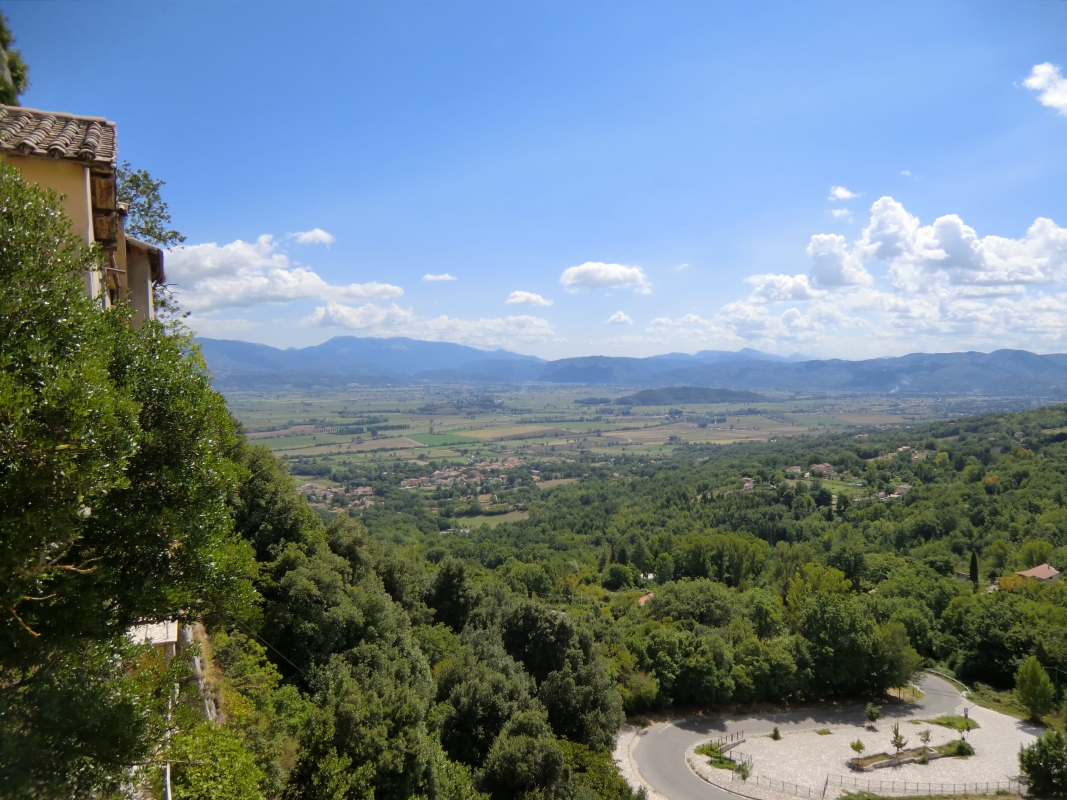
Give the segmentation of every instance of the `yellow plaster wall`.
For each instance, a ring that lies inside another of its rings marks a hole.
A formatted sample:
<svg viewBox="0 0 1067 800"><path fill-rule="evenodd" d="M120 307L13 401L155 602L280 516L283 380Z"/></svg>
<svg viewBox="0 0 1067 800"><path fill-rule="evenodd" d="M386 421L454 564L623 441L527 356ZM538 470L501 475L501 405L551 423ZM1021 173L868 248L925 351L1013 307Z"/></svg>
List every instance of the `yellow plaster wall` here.
<svg viewBox="0 0 1067 800"><path fill-rule="evenodd" d="M94 242L92 219L89 172L86 166L67 160L25 157L3 151L0 156L5 162L20 169L23 180L53 189L63 196L62 203L64 211L71 220L74 231L88 242ZM121 260L125 261L124 252Z"/></svg>

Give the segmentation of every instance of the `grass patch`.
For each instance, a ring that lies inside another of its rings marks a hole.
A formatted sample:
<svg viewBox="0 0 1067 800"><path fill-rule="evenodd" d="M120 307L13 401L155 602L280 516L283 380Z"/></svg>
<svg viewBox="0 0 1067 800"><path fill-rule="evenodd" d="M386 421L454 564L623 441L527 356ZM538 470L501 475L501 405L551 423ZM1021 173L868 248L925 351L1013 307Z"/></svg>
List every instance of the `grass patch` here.
<svg viewBox="0 0 1067 800"><path fill-rule="evenodd" d="M446 446L456 444L481 444L480 440L474 438L452 434L436 434L425 433L421 434L412 434L406 437L421 444L432 447Z"/></svg>
<svg viewBox="0 0 1067 800"><path fill-rule="evenodd" d="M981 684L976 684L971 691L970 699L978 705L1029 722L1030 715L1027 709L1019 703L1013 691L1009 690L997 690L987 685ZM1062 710L1041 717L1041 721L1045 726L1060 730L1067 730L1067 721Z"/></svg>
<svg viewBox="0 0 1067 800"><path fill-rule="evenodd" d="M975 720L961 716L945 715L935 719L925 720L926 722L960 731L967 731L977 729L981 726Z"/></svg>
<svg viewBox="0 0 1067 800"><path fill-rule="evenodd" d="M737 764L724 755L719 744L714 742L707 742L695 748L694 752L699 755L708 757L708 763L713 767L721 769L736 770Z"/></svg>
<svg viewBox="0 0 1067 800"><path fill-rule="evenodd" d="M833 734L831 730L827 728L823 728L818 730L817 728L816 733L821 736L829 735Z"/></svg>

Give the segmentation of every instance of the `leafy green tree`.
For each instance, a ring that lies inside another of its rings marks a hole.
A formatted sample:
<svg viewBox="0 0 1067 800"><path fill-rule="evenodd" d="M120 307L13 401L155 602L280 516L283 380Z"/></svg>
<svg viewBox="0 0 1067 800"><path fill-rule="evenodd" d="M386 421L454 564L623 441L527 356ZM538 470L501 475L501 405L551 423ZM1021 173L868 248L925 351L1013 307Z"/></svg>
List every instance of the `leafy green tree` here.
<svg viewBox="0 0 1067 800"><path fill-rule="evenodd" d="M154 179L145 169L133 169L129 163L124 161L117 171L117 199L129 206L124 230L133 238L165 248L171 248L185 241L185 236L170 228L171 218L168 205L162 198L160 190L165 185L165 181Z"/></svg>
<svg viewBox="0 0 1067 800"><path fill-rule="evenodd" d="M873 624L851 597L826 594L819 592L809 601L800 631L810 644L810 651L813 662L813 681L818 690L827 694L852 693L863 690L868 684L867 677L876 665L874 657L877 639Z"/></svg>
<svg viewBox="0 0 1067 800"><path fill-rule="evenodd" d="M211 390L207 373L190 336L177 326L151 322L133 329L127 308L104 311L83 294L84 273L98 266L98 254L72 233L55 194L24 183L12 167L0 166L0 421L0 494L0 605L5 611L0 627L0 704L44 715L36 720L0 716L0 740L19 742L47 718L47 709L31 700L35 693L70 685L81 670L75 652L102 659L134 622L174 617L190 620L227 612L245 613L252 598L251 577L254 566L249 548L234 533L226 502L237 482L238 469L226 455L237 439L222 397ZM40 753L41 763L52 764L54 781L68 781L71 770L63 761L91 751L102 770L129 756L127 736L106 734L98 720L127 718L129 731L141 730L136 700L104 692L94 713L70 716L64 723L67 739L44 739L62 750Z"/></svg>
<svg viewBox="0 0 1067 800"><path fill-rule="evenodd" d="M979 580L979 565L977 551L972 549L969 568L969 577L975 591L977 591Z"/></svg>
<svg viewBox="0 0 1067 800"><path fill-rule="evenodd" d="M1041 716L1052 710L1055 700L1055 692L1053 684L1044 668L1035 656L1030 656L1021 665L1015 676L1015 691L1019 700L1030 713L1031 719L1039 720Z"/></svg>
<svg viewBox="0 0 1067 800"><path fill-rule="evenodd" d="M669 582L674 579L675 566L673 558L669 552L662 552L655 558L654 570L655 580L661 584Z"/></svg>
<svg viewBox="0 0 1067 800"><path fill-rule="evenodd" d="M604 572L603 577L601 582L604 587L612 591L617 591L630 588L633 584L633 572L631 568L623 564L615 563L608 565Z"/></svg>
<svg viewBox="0 0 1067 800"><path fill-rule="evenodd" d="M226 728L208 722L175 736L165 755L179 762L173 766L172 788L174 800L260 800L263 796L259 788L265 777L248 751L244 749L238 736Z"/></svg>
<svg viewBox="0 0 1067 800"><path fill-rule="evenodd" d="M545 708L555 733L589 746L607 748L614 740L614 736L624 721L621 698L603 660L593 659L575 668L568 664L564 669L550 673L539 687L538 696Z"/></svg>
<svg viewBox="0 0 1067 800"><path fill-rule="evenodd" d="M243 748L251 755L262 774L260 788L267 797L278 797L284 789L292 754L297 750L300 727L309 709L309 703L293 684L282 685L280 672L267 658L267 650L255 640L238 631L228 633L220 630L211 637L214 656L222 670L221 691L222 710L226 719L226 727L239 737Z"/></svg>
<svg viewBox="0 0 1067 800"><path fill-rule="evenodd" d="M481 780L482 787L496 800L509 800L513 798L564 798L570 788L570 771L561 747L552 737L551 730L543 710L535 709L516 714L505 727L490 751Z"/></svg>
<svg viewBox="0 0 1067 800"><path fill-rule="evenodd" d="M453 558L448 558L440 563L433 579L427 603L431 608L435 609L435 619L447 625L455 632L461 631L465 625L472 606L473 600L466 573L466 566L463 561Z"/></svg>
<svg viewBox="0 0 1067 800"><path fill-rule="evenodd" d="M13 48L15 40L8 26L8 21L5 15L0 14L0 103L8 105L19 105L19 97L30 87L28 68L22 57L20 50Z"/></svg>
<svg viewBox="0 0 1067 800"><path fill-rule="evenodd" d="M653 618L669 617L675 620L689 619L710 627L723 627L731 619L741 613L741 604L737 595L723 584L706 579L694 579L665 584L658 588L646 605L646 611Z"/></svg>
<svg viewBox="0 0 1067 800"><path fill-rule="evenodd" d="M525 600L516 603L505 611L501 623L501 637L507 653L521 663L539 685L551 673L564 668L573 649L580 647L579 638L574 622L565 616L535 601Z"/></svg>
<svg viewBox="0 0 1067 800"><path fill-rule="evenodd" d="M1029 778L1028 793L1036 797L1067 797L1067 736L1060 730L1049 730L1039 739L1032 744L1020 750L1019 757L1021 771Z"/></svg>
<svg viewBox="0 0 1067 800"><path fill-rule="evenodd" d="M1028 569L1047 562L1052 555L1054 549L1052 544L1046 541L1033 539L1024 543L1020 549L1019 554L1024 567Z"/></svg>
<svg viewBox="0 0 1067 800"><path fill-rule="evenodd" d="M402 655L381 647L367 646L362 653L334 657L325 666L314 671L314 708L302 733L300 755L288 781L287 798L370 797L397 800L426 792L432 784L435 749L423 722L428 709L428 680L411 681ZM368 660L354 665L348 661Z"/></svg>
<svg viewBox="0 0 1067 800"><path fill-rule="evenodd" d="M857 591L866 568L865 554L858 544L850 540L839 545L832 550L827 560L827 565L841 571L852 584L853 590Z"/></svg>
<svg viewBox="0 0 1067 800"><path fill-rule="evenodd" d="M0 693L0 797L29 799L47 797L92 798L116 791L133 763L150 758L154 743L162 740L163 700L172 690L161 665L121 636L106 642L86 642L82 648L52 652L52 661L14 691L7 687Z"/></svg>
<svg viewBox="0 0 1067 800"><path fill-rule="evenodd" d="M873 676L871 687L874 691L880 692L886 689L906 686L922 667L922 659L911 645L907 632L903 624L897 621L891 621L878 629L873 658Z"/></svg>
<svg viewBox="0 0 1067 800"><path fill-rule="evenodd" d="M455 760L477 767L482 765L499 733L514 713L528 706L530 699L526 682L517 677L510 677L480 664L474 668L474 673L451 689L441 726L441 743L448 755Z"/></svg>

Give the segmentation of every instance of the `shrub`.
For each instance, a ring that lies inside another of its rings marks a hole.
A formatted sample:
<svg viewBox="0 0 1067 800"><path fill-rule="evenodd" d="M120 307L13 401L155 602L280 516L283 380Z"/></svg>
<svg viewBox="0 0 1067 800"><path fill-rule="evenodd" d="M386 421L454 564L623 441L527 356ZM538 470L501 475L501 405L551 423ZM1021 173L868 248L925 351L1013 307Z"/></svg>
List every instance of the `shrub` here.
<svg viewBox="0 0 1067 800"><path fill-rule="evenodd" d="M866 707L865 712L870 727L873 727L880 717L881 713L881 707L871 702L869 702Z"/></svg>
<svg viewBox="0 0 1067 800"><path fill-rule="evenodd" d="M956 740L940 746L936 749L941 753L947 756L956 757L963 757L973 755L975 751L971 744L962 740Z"/></svg>
<svg viewBox="0 0 1067 800"><path fill-rule="evenodd" d="M782 738L779 729L776 725L771 732L770 737L773 740L777 741Z"/></svg>
<svg viewBox="0 0 1067 800"><path fill-rule="evenodd" d="M1029 794L1035 796L1067 796L1067 738L1062 731L1051 730L1031 745L1020 750L1019 759L1021 771L1030 779Z"/></svg>
<svg viewBox="0 0 1067 800"><path fill-rule="evenodd" d="M865 744L860 740L858 739L850 743L851 749L858 754L861 754L865 749Z"/></svg>

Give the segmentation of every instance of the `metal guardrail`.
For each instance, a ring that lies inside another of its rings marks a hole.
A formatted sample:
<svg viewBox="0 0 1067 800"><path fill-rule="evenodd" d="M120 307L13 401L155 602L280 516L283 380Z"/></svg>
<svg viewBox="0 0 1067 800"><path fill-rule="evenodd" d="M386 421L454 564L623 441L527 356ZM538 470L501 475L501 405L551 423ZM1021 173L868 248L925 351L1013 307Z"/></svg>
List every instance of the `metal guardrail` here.
<svg viewBox="0 0 1067 800"><path fill-rule="evenodd" d="M752 756L732 748L729 752L723 752L723 757L737 764L744 764L750 768L754 765L754 760Z"/></svg>
<svg viewBox="0 0 1067 800"><path fill-rule="evenodd" d="M745 737L744 731L740 731L735 733L726 735L715 739L709 740L709 743L716 744L720 746L732 744L742 741Z"/></svg>
<svg viewBox="0 0 1067 800"><path fill-rule="evenodd" d="M864 779L842 776L828 775L824 787L822 797L826 797L828 787L836 787L864 791L879 795L914 796L969 794L988 794L1000 791L1021 792L1022 787L1019 781L1011 779L1006 781L967 783L939 783Z"/></svg>
<svg viewBox="0 0 1067 800"><path fill-rule="evenodd" d="M925 669L924 672L937 676L963 688L966 693L970 695L971 691L968 686L958 679L945 673L929 669Z"/></svg>

